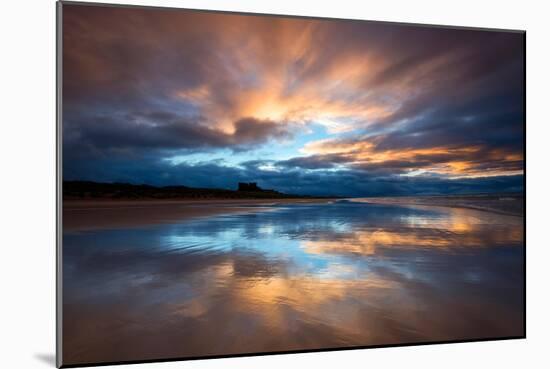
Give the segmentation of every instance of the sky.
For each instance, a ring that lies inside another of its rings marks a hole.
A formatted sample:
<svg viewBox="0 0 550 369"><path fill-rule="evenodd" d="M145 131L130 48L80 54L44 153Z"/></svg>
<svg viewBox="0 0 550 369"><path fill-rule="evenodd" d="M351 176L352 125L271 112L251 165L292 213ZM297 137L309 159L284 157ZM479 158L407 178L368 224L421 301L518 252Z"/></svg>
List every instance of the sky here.
<svg viewBox="0 0 550 369"><path fill-rule="evenodd" d="M262 187L294 194L363 196L498 192L523 191L524 161L524 41L522 33L468 30L383 23L136 8L99 7L63 4L62 74L63 78L63 179L234 189L239 181L256 182Z"/></svg>

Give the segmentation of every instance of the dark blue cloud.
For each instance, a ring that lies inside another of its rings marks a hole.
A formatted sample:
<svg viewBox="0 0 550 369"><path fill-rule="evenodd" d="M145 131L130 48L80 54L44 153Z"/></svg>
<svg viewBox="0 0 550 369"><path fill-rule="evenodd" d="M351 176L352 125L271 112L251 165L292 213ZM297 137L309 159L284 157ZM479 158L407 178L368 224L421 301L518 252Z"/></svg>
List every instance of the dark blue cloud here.
<svg viewBox="0 0 550 369"><path fill-rule="evenodd" d="M241 167L233 167L214 162L191 165L184 163L175 165L153 158L142 157L138 161L133 158L129 160L108 158L80 163L72 162L66 163L64 176L65 180L90 180L104 182L124 182L136 184L146 183L159 186L174 185L183 185L192 187L236 189L238 182L258 182L261 187L275 189L282 192L294 194L331 196L375 196L429 194L474 193L515 192L523 191L523 175L479 178L446 179L434 176L405 177L384 173L370 173L363 170L348 170L334 171L322 169L308 170L280 166L284 170L278 171L259 169L265 164L274 162L260 160L246 163Z"/></svg>
<svg viewBox="0 0 550 369"><path fill-rule="evenodd" d="M512 191L523 190L523 175L479 178L480 174L521 173L524 168L524 37L522 33L463 30L378 23L282 19L274 17L239 17L220 14L66 5L63 11L63 175L65 180L82 180L232 188L240 181L254 181L265 187L298 194L354 196ZM368 143L370 152L329 151L277 161L269 157L257 157L254 150L260 147L276 152L280 141L290 140L308 127L283 117L277 120L253 117L246 108L250 96L262 102L263 96L248 95L236 97L242 91L264 91L268 100L274 83L265 75L274 70L281 72L275 83L283 85L277 99L292 99L303 85L344 104L357 101L364 95L375 95L371 102L393 107L392 111L369 122L362 122L351 132L338 134L334 141L342 145ZM343 93L340 88L326 89L318 84L329 76L338 85L334 70L346 75L349 60L378 69L374 75L357 76L353 89ZM185 162L174 165L167 158L195 153L219 158L219 152L250 153L250 159L239 164L209 160L196 164ZM414 176L404 174L463 161L477 178L451 179L444 175L425 174ZM383 162L369 157L389 152L412 153L408 155L389 155ZM177 98L180 91L199 91L193 98ZM304 49L288 60L289 49L297 45ZM208 93L199 93L206 84Z"/></svg>

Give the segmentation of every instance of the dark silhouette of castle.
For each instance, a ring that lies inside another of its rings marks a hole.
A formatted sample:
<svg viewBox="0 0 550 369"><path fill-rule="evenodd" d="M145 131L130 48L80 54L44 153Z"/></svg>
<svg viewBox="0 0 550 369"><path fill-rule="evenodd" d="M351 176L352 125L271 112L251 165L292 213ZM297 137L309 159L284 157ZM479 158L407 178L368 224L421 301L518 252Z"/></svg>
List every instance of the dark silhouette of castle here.
<svg viewBox="0 0 550 369"><path fill-rule="evenodd" d="M264 191L259 187L258 187L256 182L251 182L247 183L243 182L239 182L238 185L238 191L250 191L255 192Z"/></svg>

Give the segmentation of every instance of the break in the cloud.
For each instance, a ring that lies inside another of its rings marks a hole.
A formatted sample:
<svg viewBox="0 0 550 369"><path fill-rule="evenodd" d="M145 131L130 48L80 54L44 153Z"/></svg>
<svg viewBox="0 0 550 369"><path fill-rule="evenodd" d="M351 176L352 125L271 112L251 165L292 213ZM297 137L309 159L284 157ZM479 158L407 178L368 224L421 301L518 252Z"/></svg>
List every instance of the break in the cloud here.
<svg viewBox="0 0 550 369"><path fill-rule="evenodd" d="M351 195L522 190L524 125L524 38L522 33L448 29L367 22L271 17L174 10L63 5L63 92L64 178L232 188L237 180L250 180L285 191Z"/></svg>

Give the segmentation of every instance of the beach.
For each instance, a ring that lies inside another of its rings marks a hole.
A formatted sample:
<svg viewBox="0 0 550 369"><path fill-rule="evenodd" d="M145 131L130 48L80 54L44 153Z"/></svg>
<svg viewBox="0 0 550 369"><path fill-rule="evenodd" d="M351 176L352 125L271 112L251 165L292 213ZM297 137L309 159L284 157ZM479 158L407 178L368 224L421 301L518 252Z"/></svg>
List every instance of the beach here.
<svg viewBox="0 0 550 369"><path fill-rule="evenodd" d="M151 359L378 345L521 336L524 331L523 275L524 269L523 218L518 216L460 207L370 203L360 199L279 199L275 200L126 201L66 202L64 207L63 254L64 361L71 364Z"/></svg>

